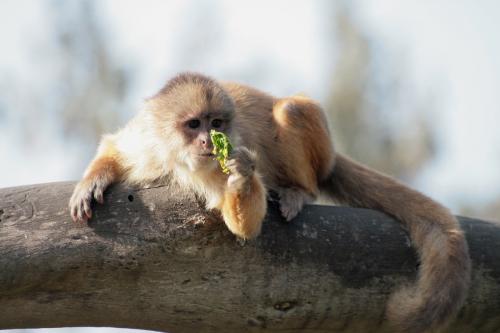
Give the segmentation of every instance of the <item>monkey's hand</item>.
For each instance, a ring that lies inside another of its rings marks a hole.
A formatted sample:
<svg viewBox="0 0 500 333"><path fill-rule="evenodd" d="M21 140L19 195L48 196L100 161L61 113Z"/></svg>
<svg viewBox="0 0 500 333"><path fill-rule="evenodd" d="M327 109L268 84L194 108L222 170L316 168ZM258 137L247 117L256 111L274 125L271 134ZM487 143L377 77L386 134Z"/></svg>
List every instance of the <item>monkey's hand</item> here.
<svg viewBox="0 0 500 333"><path fill-rule="evenodd" d="M103 194L109 183L98 177L94 177L92 178L86 178L79 182L76 186L69 203L70 213L73 221L81 223L87 222L92 216L91 203L93 198L100 203L104 202Z"/></svg>
<svg viewBox="0 0 500 333"><path fill-rule="evenodd" d="M250 186L253 174L254 174L256 162L256 154L244 147L239 147L234 149L229 157L228 161L226 165L230 172L230 176L228 177L227 184L229 190L236 191L241 193L245 193L249 191Z"/></svg>

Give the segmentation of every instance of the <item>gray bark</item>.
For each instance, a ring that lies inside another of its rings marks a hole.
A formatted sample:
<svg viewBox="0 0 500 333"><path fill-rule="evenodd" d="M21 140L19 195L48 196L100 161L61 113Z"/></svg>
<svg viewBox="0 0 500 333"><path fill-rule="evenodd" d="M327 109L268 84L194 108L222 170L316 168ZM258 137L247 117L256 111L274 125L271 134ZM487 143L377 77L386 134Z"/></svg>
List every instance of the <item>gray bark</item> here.
<svg viewBox="0 0 500 333"><path fill-rule="evenodd" d="M68 182L0 189L0 329L77 326L103 326L137 328L174 332L323 332L385 332L384 309L390 291L415 279L417 261L407 236L396 221L376 211L341 207L307 206L295 221L288 223L283 222L274 203L270 207L261 236L256 240L243 243L230 234L215 213L206 213L195 197L172 186L136 190L117 185L106 192L105 205L96 205L90 226L75 225L69 217L67 205L74 183ZM459 218L467 234L473 265L473 279L466 305L450 328L450 332L500 332L500 227L495 224L467 218Z"/></svg>

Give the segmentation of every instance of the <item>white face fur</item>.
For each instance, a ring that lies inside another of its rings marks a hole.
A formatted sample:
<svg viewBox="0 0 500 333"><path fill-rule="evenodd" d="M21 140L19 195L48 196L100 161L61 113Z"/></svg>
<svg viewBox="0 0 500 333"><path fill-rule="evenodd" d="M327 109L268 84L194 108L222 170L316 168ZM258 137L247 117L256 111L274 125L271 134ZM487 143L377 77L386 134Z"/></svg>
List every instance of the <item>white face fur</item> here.
<svg viewBox="0 0 500 333"><path fill-rule="evenodd" d="M193 173L205 169L209 170L217 165L212 154L213 146L210 136L210 130L216 130L231 135L231 125L234 112L234 102L218 84L208 79L201 79L187 76L172 80L160 94L150 100L149 107L155 121L154 125L159 129L160 135L176 157L177 162L186 165Z"/></svg>

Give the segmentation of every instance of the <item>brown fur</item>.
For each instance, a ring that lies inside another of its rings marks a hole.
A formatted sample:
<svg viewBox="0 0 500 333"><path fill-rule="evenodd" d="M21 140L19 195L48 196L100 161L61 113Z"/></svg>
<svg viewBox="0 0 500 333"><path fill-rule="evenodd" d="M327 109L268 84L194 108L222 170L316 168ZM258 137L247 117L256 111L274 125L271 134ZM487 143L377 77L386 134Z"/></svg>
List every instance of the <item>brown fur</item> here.
<svg viewBox="0 0 500 333"><path fill-rule="evenodd" d="M258 176L254 175L249 186L248 192L227 191L224 195L224 200L221 211L225 222L231 232L242 238L254 238L260 233L262 221L265 215L267 207L265 189L262 183L258 178Z"/></svg>
<svg viewBox="0 0 500 333"><path fill-rule="evenodd" d="M93 161L89 167L86 173L85 178L92 179L99 176L104 177L108 179L112 182L121 177L121 175L123 172L120 161L120 155L112 143L105 143L101 148L101 156Z"/></svg>
<svg viewBox="0 0 500 333"><path fill-rule="evenodd" d="M241 238L252 238L258 235L266 210L266 195L269 190L279 193L282 213L288 221L296 215L304 204L311 201L322 191L336 201L358 207L377 209L394 217L407 227L413 243L422 261L416 285L400 290L391 297L387 310L388 318L397 330L403 332L422 332L441 327L456 313L463 303L470 277L470 264L466 242L457 220L441 205L392 179L334 152L324 114L318 104L305 96L277 98L243 85L229 82L218 82L200 74L184 73L169 81L159 93L149 100L145 111L127 125L125 129L108 138L90 166L86 176L77 186L70 203L74 220L90 218L90 199L110 181L123 181L137 184L148 184L168 176L191 188L206 199L208 207L220 209L227 227ZM214 116L224 120L223 131L229 135L237 146L228 163L231 173L229 177L216 168L209 168L204 163L200 166L191 160L196 153L208 149L205 145L199 145L200 130L186 129L186 123L192 116L202 120L205 137Z"/></svg>
<svg viewBox="0 0 500 333"><path fill-rule="evenodd" d="M303 189L315 197L318 193L318 180L324 179L328 174L333 164L333 150L330 141L328 129L325 125L326 121L320 108L314 101L302 96L293 96L279 100L274 104L273 115L277 125L277 141L279 148L283 152L281 161L285 173L284 177L289 184Z"/></svg>

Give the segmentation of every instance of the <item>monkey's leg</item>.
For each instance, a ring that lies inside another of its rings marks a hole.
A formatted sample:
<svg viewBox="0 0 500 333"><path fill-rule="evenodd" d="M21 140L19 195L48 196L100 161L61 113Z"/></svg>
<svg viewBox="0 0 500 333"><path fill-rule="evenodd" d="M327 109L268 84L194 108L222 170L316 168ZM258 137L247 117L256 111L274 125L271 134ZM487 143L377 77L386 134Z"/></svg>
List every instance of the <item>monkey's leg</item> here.
<svg viewBox="0 0 500 333"><path fill-rule="evenodd" d="M313 196L300 189L296 188L289 188L283 187L278 190L280 209L282 215L287 221L291 221L302 209L304 205L312 202L316 199Z"/></svg>
<svg viewBox="0 0 500 333"><path fill-rule="evenodd" d="M103 194L106 188L112 183L118 181L122 173L122 168L119 162L118 155L112 143L104 141L99 149L98 153L87 169L82 180L76 186L69 203L70 212L72 217L75 222L85 222L92 217L91 203L94 198L98 203L103 203Z"/></svg>

